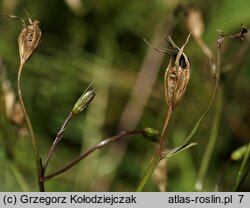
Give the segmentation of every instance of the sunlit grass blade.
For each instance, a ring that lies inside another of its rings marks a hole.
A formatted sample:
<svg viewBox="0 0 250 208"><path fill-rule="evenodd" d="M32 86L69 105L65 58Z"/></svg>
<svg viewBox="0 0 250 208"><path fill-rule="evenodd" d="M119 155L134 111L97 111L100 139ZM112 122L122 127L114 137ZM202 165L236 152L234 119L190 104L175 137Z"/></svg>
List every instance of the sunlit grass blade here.
<svg viewBox="0 0 250 208"><path fill-rule="evenodd" d="M249 141L246 153L243 159L242 163L240 167L240 170L239 170L236 184L235 191L238 191L241 186L246 178L249 172L249 167L247 167L247 163L250 155L250 143Z"/></svg>

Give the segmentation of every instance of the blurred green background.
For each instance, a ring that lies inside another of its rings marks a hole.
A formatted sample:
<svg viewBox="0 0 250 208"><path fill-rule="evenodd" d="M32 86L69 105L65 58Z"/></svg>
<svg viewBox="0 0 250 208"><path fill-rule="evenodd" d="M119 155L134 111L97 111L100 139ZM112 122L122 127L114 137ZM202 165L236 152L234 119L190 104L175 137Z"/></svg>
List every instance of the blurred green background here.
<svg viewBox="0 0 250 208"><path fill-rule="evenodd" d="M19 2L28 11L32 19L39 19L42 35L42 43L29 61L25 64L22 79L24 100L31 118L43 160L45 159L52 142L66 117L79 97L91 82L97 90L97 95L87 110L76 116L66 129L64 138L57 147L46 173L51 173L62 167L86 149L106 138L116 134L122 130L140 129L146 127L150 127L161 130L167 112L164 92L163 77L168 61L168 57L149 48L142 39L145 38L157 48L167 47L163 35L170 35L179 46L183 44L189 32L185 23L186 16L181 8L191 3L200 9L204 17L205 29L203 38L214 53L216 49L216 41L219 33L215 30L219 29L227 33L239 33L241 22L247 27L250 23L250 7L249 0L193 1L165 0L124 0L25 0L21 1L11 0L1 0L0 9L1 13L14 14L26 20L26 15L18 4ZM22 27L22 22L1 16L0 21L0 73L1 77L0 136L0 191L10 191L37 190L35 166L31 144L26 127L20 116L20 110L13 104L17 98L17 74L19 62L17 39ZM233 162L225 166L232 152L237 148L248 143L250 136L250 70L249 36L244 41L227 39L222 47L222 70L235 64L231 70L222 74L221 84L224 90L223 107L217 140L204 182L204 191L213 191L219 176L226 167L220 189L222 191L233 191L241 161ZM139 136L133 136L96 152L63 175L46 183L46 191L135 191L149 164L156 146ZM209 66L208 60L192 37L185 51L191 62L191 76L185 96L172 117L167 136L170 140L170 146L176 146L185 138L203 112L208 102L212 87L212 79L208 70ZM198 172L211 130L214 113L214 105L191 141L199 144L170 159L168 163L167 191L193 191ZM157 183L151 179L144 191L158 191ZM250 191L250 180L249 176L240 191ZM10 116L6 116L7 107L10 112Z"/></svg>

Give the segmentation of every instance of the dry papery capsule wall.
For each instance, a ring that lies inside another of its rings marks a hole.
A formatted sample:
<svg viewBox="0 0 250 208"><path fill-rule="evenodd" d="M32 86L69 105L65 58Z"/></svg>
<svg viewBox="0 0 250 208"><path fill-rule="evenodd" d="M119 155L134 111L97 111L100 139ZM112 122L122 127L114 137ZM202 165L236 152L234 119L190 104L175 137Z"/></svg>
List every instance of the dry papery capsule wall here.
<svg viewBox="0 0 250 208"><path fill-rule="evenodd" d="M153 46L159 49L168 47L163 35L172 37L174 43L181 48L191 29L186 24L188 12L183 12L187 8L186 4L176 1L140 1L84 2L78 1L76 6L70 1L53 1L45 0L41 3L29 0L20 2L28 12L34 24L37 18L42 33L40 46L25 64L22 76L23 95L27 111L32 122L41 157L45 160L52 143L67 116L80 96L91 82L96 90L96 96L87 109L78 116L74 117L65 131L63 139L57 147L46 172L50 173L61 168L85 150L104 139L117 134L123 130L143 129L149 127L161 132L167 112L164 75L170 59L166 54L157 52L143 42L143 37ZM250 18L248 0L209 1L197 0L194 5L202 15L203 25L200 25L201 30L191 36L183 51L191 63L189 82L183 96L176 107L169 124L166 136L170 148L180 145L203 113L209 101L213 85L213 77L210 72L209 52L202 48L198 39L201 35L203 41L216 58L216 43L220 30L227 34L235 34L241 31L241 23L248 27ZM26 188L33 191L37 185L34 158L26 124L21 114L17 91L16 77L18 72L19 60L18 36L23 29L22 23L1 17L0 54L1 99L0 116L1 120L0 135L0 176L5 179L0 187L0 191L20 191ZM219 122L217 138L207 169L203 190L212 191L231 153L249 141L249 70L249 37L244 40L225 38L221 50L221 77L220 81L223 91L223 106ZM59 177L48 182L46 188L51 191L135 191L155 152L156 144L145 141L141 136L134 136L123 141L114 143L85 159L76 167ZM199 144L180 153L169 160L167 171L167 191L193 191L202 161L213 127L216 108L215 101L191 140ZM231 162L226 168L220 188L224 191L231 191L236 182L236 176L242 160ZM1 13L16 15L29 23L26 13L13 1L2 0ZM150 179L144 190L148 191L159 191L157 183ZM14 167L27 185L23 187L10 167ZM249 178L242 185L242 191L249 190Z"/></svg>

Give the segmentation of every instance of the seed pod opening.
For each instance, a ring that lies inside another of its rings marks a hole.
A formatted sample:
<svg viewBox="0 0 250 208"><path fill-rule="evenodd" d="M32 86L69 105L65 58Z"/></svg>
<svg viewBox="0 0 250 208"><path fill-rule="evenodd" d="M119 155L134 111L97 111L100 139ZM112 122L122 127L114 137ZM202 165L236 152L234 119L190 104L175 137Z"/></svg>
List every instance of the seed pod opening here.
<svg viewBox="0 0 250 208"><path fill-rule="evenodd" d="M171 38L170 36L166 38L170 46L170 49L166 49L166 52L170 55L170 59L169 64L165 72L164 80L165 86L165 92L167 105L173 109L177 108L176 107L179 103L185 92L190 76L190 62L183 50L189 39L190 35L189 35L187 39L185 44L180 48L175 44Z"/></svg>
<svg viewBox="0 0 250 208"><path fill-rule="evenodd" d="M28 19L28 24L24 23L26 22L21 18L14 15L3 14L6 16L10 18L16 19L20 20L23 24L23 28L20 33L18 39L18 43L20 60L21 64L24 64L31 56L37 48L40 43L41 39L41 35L42 35L41 31L39 27L39 21L37 20L32 21L27 11L20 5L21 7L27 15Z"/></svg>
<svg viewBox="0 0 250 208"><path fill-rule="evenodd" d="M37 48L41 40L41 31L39 27L39 21L35 20L34 22L30 22L33 24L27 25L26 24L19 35L18 40L19 51L20 59L21 63L25 63L32 55Z"/></svg>

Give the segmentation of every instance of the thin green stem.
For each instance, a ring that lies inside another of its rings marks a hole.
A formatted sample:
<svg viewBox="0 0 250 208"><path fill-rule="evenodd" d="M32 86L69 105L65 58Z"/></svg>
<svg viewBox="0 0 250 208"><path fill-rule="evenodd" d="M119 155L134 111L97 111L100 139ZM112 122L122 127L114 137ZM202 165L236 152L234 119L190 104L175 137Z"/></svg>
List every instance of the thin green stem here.
<svg viewBox="0 0 250 208"><path fill-rule="evenodd" d="M51 179L64 173L68 170L74 166L89 155L95 151L102 148L107 145L124 138L133 135L143 135L144 131L142 130L137 130L133 131L124 131L120 133L119 134L104 140L87 150L76 158L63 168L53 173L43 177L41 179L42 182L45 182Z"/></svg>
<svg viewBox="0 0 250 208"><path fill-rule="evenodd" d="M23 113L27 123L28 128L31 138L32 145L35 158L35 162L36 166L38 181L39 189L41 192L45 192L44 183L40 181L40 179L43 175L43 170L42 165L40 161L40 156L36 139L35 138L35 137L31 122L26 110L23 99L21 87L21 77L22 71L24 64L25 63L21 62L19 67L18 76L18 95L22 109Z"/></svg>
<svg viewBox="0 0 250 208"><path fill-rule="evenodd" d="M212 92L210 96L209 101L206 107L204 112L195 125L191 131L188 135L184 140L183 144L187 143L193 136L196 132L201 123L210 109L212 105L214 102L217 92L218 86L219 88L220 74L220 57L219 52L218 50L217 65L216 72L214 76L212 73L214 80L212 90ZM210 61L211 68L213 68L212 64L214 63Z"/></svg>
<svg viewBox="0 0 250 208"><path fill-rule="evenodd" d="M209 143L206 149L202 162L202 164L199 171L197 180L195 185L195 189L198 191L200 191L202 189L203 185L203 179L207 169L208 164L210 160L211 154L213 148L213 144L216 140L217 135L218 131L219 124L217 120L221 119L220 118L221 110L223 109L220 109L222 104L222 97L219 96L219 99L217 103L216 113L214 119L212 130L211 135L210 133ZM214 85L211 97L208 105L205 111L205 112L201 118L202 121L203 119L210 108L216 97L217 92L219 87L220 75L221 71L220 66L220 47L217 47L217 61L216 72L214 78Z"/></svg>
<svg viewBox="0 0 250 208"><path fill-rule="evenodd" d="M240 191L239 190L243 184L247 177L250 171L250 166L249 164L246 168L246 169L243 175L242 176L236 191Z"/></svg>
<svg viewBox="0 0 250 208"><path fill-rule="evenodd" d="M240 187L240 186L243 182L242 181L243 177L243 173L246 171L247 167L246 168L248 160L250 156L250 141L248 144L247 150L242 162L239 170L237 179L236 186L234 189L234 191L238 191Z"/></svg>
<svg viewBox="0 0 250 208"><path fill-rule="evenodd" d="M165 136L167 128L169 124L169 122L173 112L172 107L169 107L168 111L164 124L163 129L161 134L159 143L157 147L153 158L151 163L150 164L149 168L148 168L146 173L140 183L137 189L137 193L138 192L144 191L143 190L146 184L150 178L158 164L162 158L162 154L163 148L164 147L163 143Z"/></svg>
<svg viewBox="0 0 250 208"><path fill-rule="evenodd" d="M147 171L140 183L137 189L137 192L142 192L149 179L153 173L159 162L160 162L161 158L159 154L155 154L152 161L151 162L150 166L149 166Z"/></svg>
<svg viewBox="0 0 250 208"><path fill-rule="evenodd" d="M209 139L208 144L207 146L203 157L201 166L199 170L198 176L195 187L196 191L201 191L203 187L203 181L207 171L209 163L211 159L212 154L218 137L218 133L220 124L221 114L222 114L223 98L222 92L221 91L218 95L214 119L213 118L213 123Z"/></svg>

